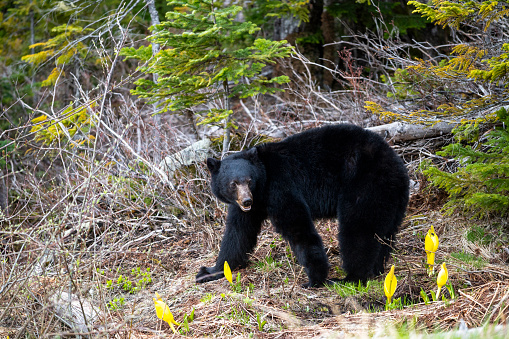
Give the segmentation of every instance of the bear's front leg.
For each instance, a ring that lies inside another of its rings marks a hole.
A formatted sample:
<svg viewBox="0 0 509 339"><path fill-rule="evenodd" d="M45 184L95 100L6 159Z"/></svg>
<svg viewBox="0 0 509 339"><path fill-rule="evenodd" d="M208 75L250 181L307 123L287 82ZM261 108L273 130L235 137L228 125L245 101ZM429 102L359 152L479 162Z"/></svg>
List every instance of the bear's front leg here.
<svg viewBox="0 0 509 339"><path fill-rule="evenodd" d="M279 209L278 214L274 214L272 220L275 225L276 229L289 243L299 263L304 267L309 280L303 287L321 287L330 282L327 279L329 265L325 250L323 246L322 240L315 228L309 209L305 203L288 199L283 203L288 207Z"/></svg>
<svg viewBox="0 0 509 339"><path fill-rule="evenodd" d="M243 212L237 205L231 204L228 209L228 213L226 223L226 229L222 240L219 254L215 266L209 267L201 267L196 277L196 283L202 283L220 279L225 276L223 272L224 266L224 262L227 261L232 270L246 265L250 254L256 245L258 233L260 232L262 222L265 218L265 214L253 209L247 212Z"/></svg>

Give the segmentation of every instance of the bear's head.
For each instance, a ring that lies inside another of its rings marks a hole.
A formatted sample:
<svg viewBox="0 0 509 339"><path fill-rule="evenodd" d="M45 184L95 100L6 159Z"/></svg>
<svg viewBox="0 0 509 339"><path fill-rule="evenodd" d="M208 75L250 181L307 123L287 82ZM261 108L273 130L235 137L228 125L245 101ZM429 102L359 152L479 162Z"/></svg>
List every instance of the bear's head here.
<svg viewBox="0 0 509 339"><path fill-rule="evenodd" d="M220 200L228 204L236 204L245 212L250 211L253 205L257 203L256 198L259 198L265 182L265 170L262 164L259 160L256 147L249 150L240 152L227 157L221 161L211 158L207 158L207 165L212 177L211 183L212 191Z"/></svg>

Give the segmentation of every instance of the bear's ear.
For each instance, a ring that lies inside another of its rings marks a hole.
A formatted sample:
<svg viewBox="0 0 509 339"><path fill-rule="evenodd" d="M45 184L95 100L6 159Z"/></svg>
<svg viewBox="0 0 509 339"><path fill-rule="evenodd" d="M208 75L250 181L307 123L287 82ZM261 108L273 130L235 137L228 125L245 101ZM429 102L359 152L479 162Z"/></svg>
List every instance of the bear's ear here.
<svg viewBox="0 0 509 339"><path fill-rule="evenodd" d="M252 161L257 161L258 159L258 152L256 147L250 148L252 149L247 150L245 154L247 158L248 159Z"/></svg>
<svg viewBox="0 0 509 339"><path fill-rule="evenodd" d="M221 161L213 158L208 158L207 161L207 166L210 172L212 173L216 173L218 172L221 165Z"/></svg>

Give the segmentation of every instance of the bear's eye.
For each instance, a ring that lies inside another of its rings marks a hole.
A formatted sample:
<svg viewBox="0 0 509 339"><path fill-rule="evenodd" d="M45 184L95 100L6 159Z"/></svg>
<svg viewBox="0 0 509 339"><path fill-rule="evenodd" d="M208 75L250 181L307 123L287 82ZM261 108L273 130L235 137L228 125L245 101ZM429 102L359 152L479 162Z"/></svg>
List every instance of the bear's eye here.
<svg viewBox="0 0 509 339"><path fill-rule="evenodd" d="M239 184L238 183L237 181L233 181L230 183L230 187L233 188L237 188L235 187Z"/></svg>

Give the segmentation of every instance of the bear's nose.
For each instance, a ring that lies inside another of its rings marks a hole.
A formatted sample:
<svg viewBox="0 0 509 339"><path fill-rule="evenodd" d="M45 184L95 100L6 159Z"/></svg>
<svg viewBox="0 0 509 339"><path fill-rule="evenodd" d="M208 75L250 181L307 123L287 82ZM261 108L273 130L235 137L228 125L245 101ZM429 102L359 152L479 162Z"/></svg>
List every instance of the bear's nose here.
<svg viewBox="0 0 509 339"><path fill-rule="evenodd" d="M251 198L247 198L243 200L242 203L244 207L248 207L252 205L253 202Z"/></svg>

